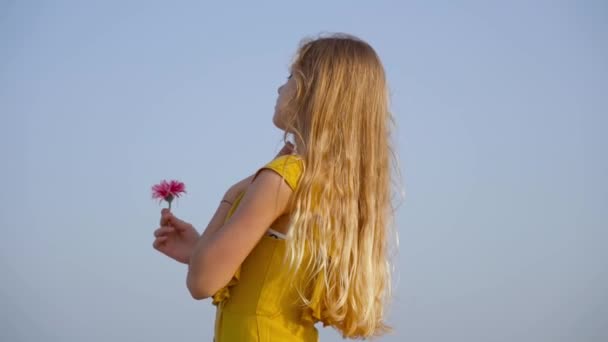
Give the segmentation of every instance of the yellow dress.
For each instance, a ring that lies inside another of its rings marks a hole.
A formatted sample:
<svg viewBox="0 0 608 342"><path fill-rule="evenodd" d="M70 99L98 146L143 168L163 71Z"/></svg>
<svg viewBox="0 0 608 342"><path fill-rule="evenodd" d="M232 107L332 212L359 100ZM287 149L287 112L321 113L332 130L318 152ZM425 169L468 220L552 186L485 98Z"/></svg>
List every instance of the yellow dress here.
<svg viewBox="0 0 608 342"><path fill-rule="evenodd" d="M265 234L244 261L228 284L213 296L213 304L217 306L214 342L273 341L318 341L318 332L313 323L322 321L321 308L318 300L320 287L313 284L312 301L308 306L303 304L292 282L287 280L286 267L282 262L285 251L285 241ZM261 168L273 170L283 177L292 189L296 188L303 169L302 158L296 155L285 155L276 158ZM226 220L234 213L244 193L241 193L228 213ZM293 281L298 281L297 273Z"/></svg>

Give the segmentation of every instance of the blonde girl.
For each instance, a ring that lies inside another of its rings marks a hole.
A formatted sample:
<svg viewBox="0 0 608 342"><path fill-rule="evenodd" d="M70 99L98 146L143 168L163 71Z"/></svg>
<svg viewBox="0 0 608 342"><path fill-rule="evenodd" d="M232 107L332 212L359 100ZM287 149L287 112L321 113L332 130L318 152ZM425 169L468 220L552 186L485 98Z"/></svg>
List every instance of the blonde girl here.
<svg viewBox="0 0 608 342"><path fill-rule="evenodd" d="M331 35L303 42L299 47L286 82L279 89L273 124L284 131L285 146L275 158L257 169L255 173L234 185L226 192L208 226L200 236L194 226L178 218L165 209L161 212L160 228L155 231L154 248L178 261L188 264L187 287L192 297L198 300L211 297L216 308L215 342L252 341L318 341L318 333L314 324L319 321L336 329L346 338L364 338L381 335L389 330L385 320L391 281L389 257L393 216L391 201L391 169L393 158L390 141L392 119L388 106L388 93L385 72L378 56L369 44L350 35ZM293 136L293 144L286 141Z"/></svg>

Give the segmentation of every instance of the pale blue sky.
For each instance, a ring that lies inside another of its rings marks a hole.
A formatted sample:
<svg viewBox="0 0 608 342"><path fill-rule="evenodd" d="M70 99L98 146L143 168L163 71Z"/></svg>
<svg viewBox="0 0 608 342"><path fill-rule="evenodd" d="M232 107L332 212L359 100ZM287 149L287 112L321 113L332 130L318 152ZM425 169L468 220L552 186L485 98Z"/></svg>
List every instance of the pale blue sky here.
<svg viewBox="0 0 608 342"><path fill-rule="evenodd" d="M349 32L369 41L382 58L390 81L393 111L398 125L395 135L407 195L397 214L401 248L397 258L396 295L389 319L397 331L381 341L578 341L608 341L608 191L607 130L608 124L608 4L604 1L309 1L305 2L15 1L0 0L0 146L4 191L0 193L0 222L2 229L0 255L0 341L210 341L215 310L209 301L193 301L185 286L186 267L159 254L151 246L161 207L150 198L150 186L165 177L184 180L190 193L176 204L174 212L203 230L226 188L269 160L280 148L281 133L271 122L277 87L285 80L288 64L301 38L323 32ZM322 341L341 341L337 332L321 328Z"/></svg>

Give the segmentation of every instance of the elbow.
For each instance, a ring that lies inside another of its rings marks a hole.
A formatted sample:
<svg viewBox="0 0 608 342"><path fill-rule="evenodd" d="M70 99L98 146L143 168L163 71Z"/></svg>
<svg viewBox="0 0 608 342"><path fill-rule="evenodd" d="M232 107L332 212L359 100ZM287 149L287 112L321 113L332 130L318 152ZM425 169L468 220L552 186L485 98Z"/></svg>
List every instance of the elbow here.
<svg viewBox="0 0 608 342"><path fill-rule="evenodd" d="M202 291L198 290L195 290L191 288L190 287L189 291L193 299L198 300L203 300L212 296L212 295L207 292Z"/></svg>
<svg viewBox="0 0 608 342"><path fill-rule="evenodd" d="M202 300L210 297L213 295L210 291L206 291L205 289L198 287L190 285L188 285L188 289L193 299L198 300Z"/></svg>
<svg viewBox="0 0 608 342"><path fill-rule="evenodd" d="M216 291L214 291L207 286L203 281L197 281L193 276L192 278L189 274L187 282L187 287L193 299L198 300L202 300L213 296Z"/></svg>
<svg viewBox="0 0 608 342"><path fill-rule="evenodd" d="M202 300L211 297L221 290L222 288L228 281L222 281L223 277L223 273L214 262L209 261L213 259L207 250L206 253L198 254L195 259L191 257L188 269L187 280L187 287L193 299L198 300Z"/></svg>

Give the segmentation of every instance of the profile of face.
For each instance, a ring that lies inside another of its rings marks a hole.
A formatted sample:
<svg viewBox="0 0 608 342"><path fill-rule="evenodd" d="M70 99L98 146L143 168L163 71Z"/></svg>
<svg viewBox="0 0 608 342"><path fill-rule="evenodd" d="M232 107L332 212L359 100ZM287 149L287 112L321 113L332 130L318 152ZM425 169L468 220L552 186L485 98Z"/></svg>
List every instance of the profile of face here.
<svg viewBox="0 0 608 342"><path fill-rule="evenodd" d="M285 83L278 88L278 95L275 106L275 110L273 118L273 122L275 126L282 130L286 130L286 124L289 113L287 107L289 101L296 93L296 83L291 74L287 79Z"/></svg>

